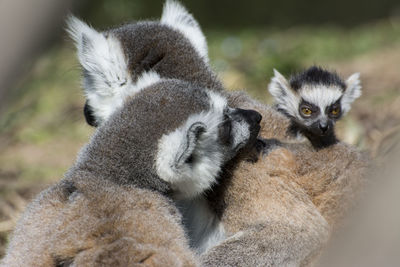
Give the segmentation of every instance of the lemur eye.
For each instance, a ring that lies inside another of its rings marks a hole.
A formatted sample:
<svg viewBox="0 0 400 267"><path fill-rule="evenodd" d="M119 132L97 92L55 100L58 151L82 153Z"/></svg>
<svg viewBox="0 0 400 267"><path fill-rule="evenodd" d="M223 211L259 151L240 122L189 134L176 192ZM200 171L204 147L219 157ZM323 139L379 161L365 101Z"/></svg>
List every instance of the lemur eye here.
<svg viewBox="0 0 400 267"><path fill-rule="evenodd" d="M339 107L336 107L332 109L331 112L332 115L337 116L340 112L340 111Z"/></svg>
<svg viewBox="0 0 400 267"><path fill-rule="evenodd" d="M312 110L307 107L302 107L301 109L302 113L306 116L310 116L312 114Z"/></svg>

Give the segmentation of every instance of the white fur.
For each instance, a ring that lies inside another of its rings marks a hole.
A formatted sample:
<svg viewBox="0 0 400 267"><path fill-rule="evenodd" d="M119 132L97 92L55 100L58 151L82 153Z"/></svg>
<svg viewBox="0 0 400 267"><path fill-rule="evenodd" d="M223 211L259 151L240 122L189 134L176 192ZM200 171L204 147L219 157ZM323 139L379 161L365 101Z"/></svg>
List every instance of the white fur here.
<svg viewBox="0 0 400 267"><path fill-rule="evenodd" d="M299 102L302 97L306 102L312 103L320 108L320 114L324 114L327 107L338 101L343 94L341 88L334 86L329 86L329 87L322 85L305 85L300 91L300 95Z"/></svg>
<svg viewBox="0 0 400 267"><path fill-rule="evenodd" d="M361 96L362 92L361 91L361 85L360 78L359 80L360 74L358 73L353 73L346 81L346 89L342 98L341 102L342 106L343 114L347 113L350 110L352 102L356 99Z"/></svg>
<svg viewBox="0 0 400 267"><path fill-rule="evenodd" d="M138 79L136 83L130 83L125 86L117 88L115 88L119 90L113 90L110 95L102 95L97 93L97 91L86 91L86 95L89 104L92 108L96 119L99 124L104 123L115 111L121 107L126 99L130 96L132 96L147 87L162 80L156 72L151 71L149 72L144 72Z"/></svg>
<svg viewBox="0 0 400 267"><path fill-rule="evenodd" d="M209 60L208 57L208 50L205 36L204 36L199 25L192 15L179 3L171 0L167 0L164 6L161 21L162 24L167 25L180 32L188 39L196 50L207 64Z"/></svg>
<svg viewBox="0 0 400 267"><path fill-rule="evenodd" d="M213 184L221 169L224 160L218 145L218 127L221 123L223 119L223 112L226 107L226 101L222 96L218 96L218 94L209 92L211 102L209 111L191 115L183 125L171 133L163 135L158 144L158 153L156 159L155 165L158 175L164 180L170 183L172 188L176 190L177 197L182 198L188 198L196 196L202 193ZM205 132L200 135L198 142L193 153L196 159L193 164L184 164L176 167L177 156L187 145L187 132L192 125L199 122L206 126Z"/></svg>
<svg viewBox="0 0 400 267"><path fill-rule="evenodd" d="M289 83L284 76L274 69L274 76L271 81L269 85L269 91L274 98L277 104L278 108L286 111L290 116L297 117L298 115L299 95L292 90L291 89Z"/></svg>
<svg viewBox="0 0 400 267"><path fill-rule="evenodd" d="M203 196L196 197L198 198L188 200L178 201L177 205L183 215L184 220L183 222L189 233L191 245L199 255L205 252L209 249L219 244L226 239L225 231L223 225L214 212L210 210L209 204Z"/></svg>
<svg viewBox="0 0 400 267"><path fill-rule="evenodd" d="M227 99L216 92L215 91L207 90L207 94L209 97L209 102L212 110L217 111L215 112L220 112L222 113L227 107Z"/></svg>
<svg viewBox="0 0 400 267"><path fill-rule="evenodd" d="M171 133L164 135L160 140L158 146L158 152L156 160L156 169L159 176L164 180L170 183L172 187L180 197L193 197L203 192L213 184L221 169L223 155L215 147L213 153L203 154L210 145L217 146L218 130L218 126L222 120L222 115L211 111L209 112L192 115L182 126ZM205 124L207 128L205 133L200 136L198 143L194 152L196 159L195 163L191 165L187 164L180 166L176 166L176 158L187 144L187 133L190 126L198 122Z"/></svg>
<svg viewBox="0 0 400 267"><path fill-rule="evenodd" d="M128 64L120 42L117 38L110 34L106 34L98 32L80 20L72 16L68 18L68 31L73 39L75 40L78 51L78 58L88 77L84 77L84 91L89 104L94 112L94 116L98 124L102 124L119 108L128 97L134 95L144 88L161 80L160 76L155 72L151 71L143 73L134 84L128 69Z"/></svg>

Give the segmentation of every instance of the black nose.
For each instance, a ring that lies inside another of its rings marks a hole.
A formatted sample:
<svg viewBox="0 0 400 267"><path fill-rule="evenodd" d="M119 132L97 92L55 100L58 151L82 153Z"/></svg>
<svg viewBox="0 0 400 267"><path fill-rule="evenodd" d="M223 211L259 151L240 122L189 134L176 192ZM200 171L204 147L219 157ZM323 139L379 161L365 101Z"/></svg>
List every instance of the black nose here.
<svg viewBox="0 0 400 267"><path fill-rule="evenodd" d="M262 115L256 111L255 110L251 110L239 109L237 110L245 117L252 122L255 123L259 124L260 123L262 119Z"/></svg>
<svg viewBox="0 0 400 267"><path fill-rule="evenodd" d="M329 128L329 124L323 125L319 124L319 129L320 129L322 133L326 133L327 132Z"/></svg>

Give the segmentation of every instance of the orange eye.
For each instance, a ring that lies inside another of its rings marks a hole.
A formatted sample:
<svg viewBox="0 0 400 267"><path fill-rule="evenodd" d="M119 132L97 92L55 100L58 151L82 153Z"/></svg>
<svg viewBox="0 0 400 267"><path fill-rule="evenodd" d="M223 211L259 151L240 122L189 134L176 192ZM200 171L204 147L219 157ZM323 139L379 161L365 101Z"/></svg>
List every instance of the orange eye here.
<svg viewBox="0 0 400 267"><path fill-rule="evenodd" d="M332 115L338 115L340 111L340 109L336 107L337 108L332 109L331 112Z"/></svg>
<svg viewBox="0 0 400 267"><path fill-rule="evenodd" d="M304 115L309 116L313 113L312 112L309 108L305 107L304 106L301 110Z"/></svg>

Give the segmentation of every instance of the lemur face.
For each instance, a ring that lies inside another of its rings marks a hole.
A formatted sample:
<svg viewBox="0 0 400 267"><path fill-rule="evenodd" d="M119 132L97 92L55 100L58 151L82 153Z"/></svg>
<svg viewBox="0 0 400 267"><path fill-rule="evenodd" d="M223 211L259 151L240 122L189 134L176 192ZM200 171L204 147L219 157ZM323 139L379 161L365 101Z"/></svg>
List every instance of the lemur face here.
<svg viewBox="0 0 400 267"><path fill-rule="evenodd" d="M199 194L211 186L226 163L237 155L239 151L253 147L256 141L260 128L261 115L255 111L228 107L226 98L214 92L202 89L206 94L209 108L191 115L176 129L163 135L158 142L157 154L155 164L158 175L164 180L171 184L177 198L189 198ZM188 101L181 97L172 101L168 107L180 112L187 111L192 112L194 104L192 100ZM187 90L188 99L192 99L194 94L199 92ZM165 89L161 92L155 92L147 91L147 93L165 95ZM176 87L172 93L176 94ZM174 118L173 114L167 116Z"/></svg>
<svg viewBox="0 0 400 267"><path fill-rule="evenodd" d="M299 91L300 97L300 101L298 105L298 115L293 118L297 123L302 125L309 129L314 135L319 136L329 135L333 133L335 122L342 116L341 100L342 92L340 88L334 87L326 87L321 85L319 86L306 86Z"/></svg>
<svg viewBox="0 0 400 267"><path fill-rule="evenodd" d="M292 76L288 82L278 71L274 70L275 74L269 86L269 91L274 97L276 101L278 109L291 119L294 131L302 133L310 139L319 140L323 141L323 147L336 141L334 134L334 123L350 110L352 102L361 95L361 88L358 73L354 74L344 81L334 72L330 72L314 66L301 73ZM328 139L324 140L325 137L329 137Z"/></svg>

